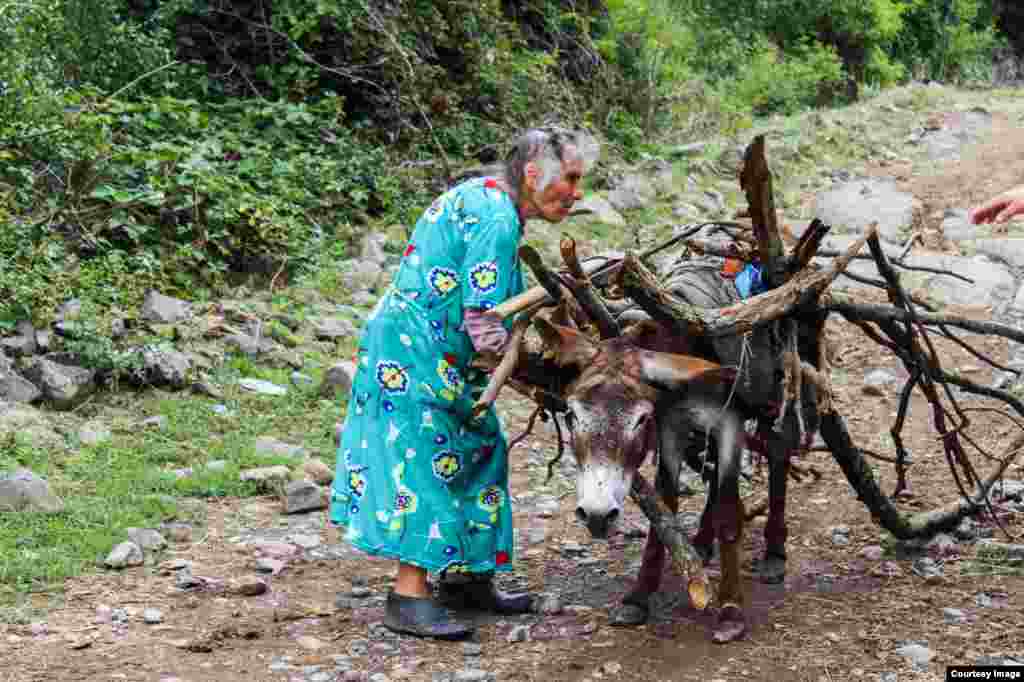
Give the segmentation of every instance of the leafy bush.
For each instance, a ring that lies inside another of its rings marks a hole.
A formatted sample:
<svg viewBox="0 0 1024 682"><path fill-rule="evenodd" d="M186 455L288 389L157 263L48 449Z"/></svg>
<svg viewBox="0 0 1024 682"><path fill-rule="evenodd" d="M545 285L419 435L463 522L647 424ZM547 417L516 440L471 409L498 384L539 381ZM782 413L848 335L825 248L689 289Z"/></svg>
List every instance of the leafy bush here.
<svg viewBox="0 0 1024 682"><path fill-rule="evenodd" d="M400 216L420 199L403 191L383 149L359 144L340 116L338 99L326 98L313 105L283 102L254 105L242 102L203 106L195 101L159 97L126 102L80 93L66 100L78 109L58 132L8 153L9 163L0 168L0 182L8 186L9 203L18 207L0 238L0 255L13 266L0 272L0 307L40 317L49 314L60 299L92 291L118 306L134 303L155 280L195 295L198 281L215 286L232 271L273 273L302 270L330 240L351 238L351 224L371 214Z"/></svg>
<svg viewBox="0 0 1024 682"><path fill-rule="evenodd" d="M776 47L763 43L756 48L740 76L722 86L726 98L741 106L749 106L755 113L762 114L776 112L791 113L801 108L814 105L822 92L834 87L842 81L844 76L843 67L835 50L819 43L805 42L785 56Z"/></svg>

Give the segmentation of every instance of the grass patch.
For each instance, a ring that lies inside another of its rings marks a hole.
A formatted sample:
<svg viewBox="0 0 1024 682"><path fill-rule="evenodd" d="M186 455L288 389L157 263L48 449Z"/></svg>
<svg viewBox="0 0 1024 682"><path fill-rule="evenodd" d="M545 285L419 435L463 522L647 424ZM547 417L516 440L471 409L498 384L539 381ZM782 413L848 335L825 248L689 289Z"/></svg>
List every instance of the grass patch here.
<svg viewBox="0 0 1024 682"><path fill-rule="evenodd" d="M20 619L31 613L32 595L58 593L64 580L96 567L115 544L124 540L127 527L153 527L172 519L196 522L183 498L247 497L266 493L256 483L239 481L240 469L297 462L286 457L257 455L253 446L256 439L263 435L303 446L310 455L319 456L333 466L333 428L343 409L339 402L319 399L311 387L288 386L290 370L267 369L240 358L232 358L211 378L225 389L223 415L214 410L217 401L188 394L151 392L135 396L122 393L105 394L82 409L81 419L116 414L117 418L105 418L113 433L111 440L94 446L76 445L60 451L47 450L13 439L0 448L0 470L23 466L47 478L55 494L63 498L66 507L60 514L4 513L0 518L0 618ZM237 380L244 377L264 379L289 388L289 395L281 397L260 396L238 389ZM154 414L166 418L163 428L138 428L139 421ZM173 470L193 468L192 476L178 479ZM224 468L215 470L204 466L214 460L224 460Z"/></svg>

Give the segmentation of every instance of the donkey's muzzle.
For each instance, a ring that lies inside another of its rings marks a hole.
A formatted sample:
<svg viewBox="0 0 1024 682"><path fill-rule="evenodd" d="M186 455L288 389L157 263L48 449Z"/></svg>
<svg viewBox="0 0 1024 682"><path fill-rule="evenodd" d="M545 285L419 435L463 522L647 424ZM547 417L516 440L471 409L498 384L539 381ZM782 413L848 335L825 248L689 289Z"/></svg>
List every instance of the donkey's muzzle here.
<svg viewBox="0 0 1024 682"><path fill-rule="evenodd" d="M600 539L607 538L610 531L620 514L620 509L614 508L606 512L599 512L589 513L581 507L577 507L575 514L579 520L586 525L592 537Z"/></svg>

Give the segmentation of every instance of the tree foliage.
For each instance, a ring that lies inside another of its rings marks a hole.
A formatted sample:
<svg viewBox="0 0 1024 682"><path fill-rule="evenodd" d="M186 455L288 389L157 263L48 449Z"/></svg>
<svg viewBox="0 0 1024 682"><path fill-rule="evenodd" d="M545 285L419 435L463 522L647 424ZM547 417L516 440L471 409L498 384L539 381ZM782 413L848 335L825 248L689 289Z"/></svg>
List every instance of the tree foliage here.
<svg viewBox="0 0 1024 682"><path fill-rule="evenodd" d="M475 3L362 0L0 0L0 287L0 321L26 315L46 316L63 297L89 294L109 305L124 305L154 282L194 292L219 285L237 271L292 272L344 247L366 219L406 221L461 163L493 162L511 131L551 119L591 125L627 157L654 148L661 136L687 137L740 130L756 116L830 104L856 95L854 84L888 85L909 77L954 79L983 77L998 39L992 0L483 0Z"/></svg>

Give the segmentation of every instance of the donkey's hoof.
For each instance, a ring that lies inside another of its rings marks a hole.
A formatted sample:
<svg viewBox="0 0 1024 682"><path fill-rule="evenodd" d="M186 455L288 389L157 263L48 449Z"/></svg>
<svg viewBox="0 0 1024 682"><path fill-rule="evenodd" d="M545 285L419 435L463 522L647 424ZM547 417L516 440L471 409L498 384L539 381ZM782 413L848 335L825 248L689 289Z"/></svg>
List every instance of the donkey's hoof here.
<svg viewBox="0 0 1024 682"><path fill-rule="evenodd" d="M785 559L780 557L770 555L760 559L756 559L753 563L752 569L759 577L761 582L769 584L777 584L783 582L785 577Z"/></svg>
<svg viewBox="0 0 1024 682"><path fill-rule="evenodd" d="M717 622L713 630L712 641L719 644L731 642L741 638L747 633L747 625L741 608L733 603L723 606L718 615Z"/></svg>
<svg viewBox="0 0 1024 682"><path fill-rule="evenodd" d="M643 625L648 620L648 608L634 604L623 603L612 609L610 616L609 623L613 626L626 627Z"/></svg>

